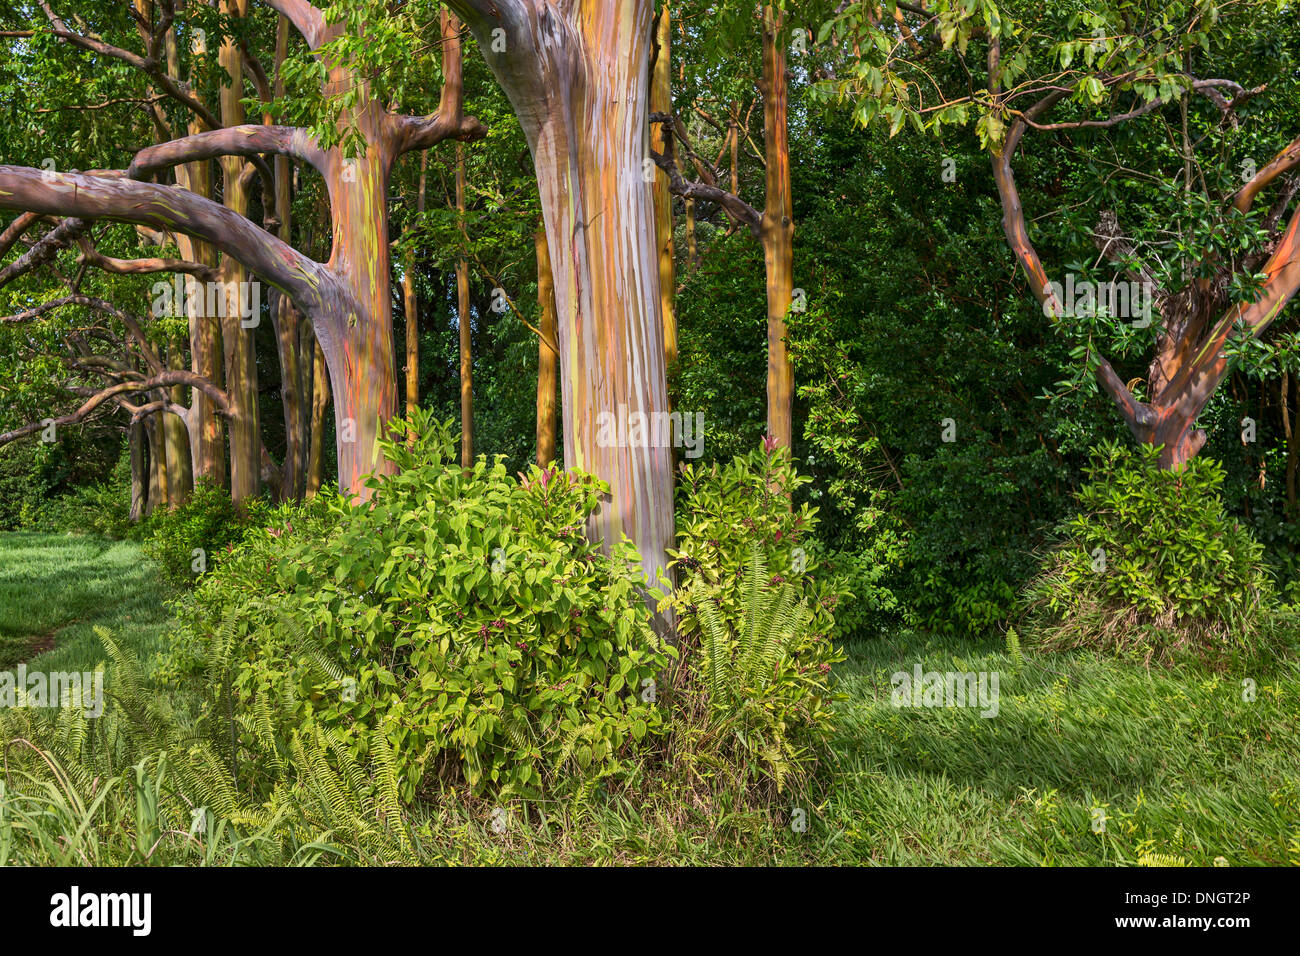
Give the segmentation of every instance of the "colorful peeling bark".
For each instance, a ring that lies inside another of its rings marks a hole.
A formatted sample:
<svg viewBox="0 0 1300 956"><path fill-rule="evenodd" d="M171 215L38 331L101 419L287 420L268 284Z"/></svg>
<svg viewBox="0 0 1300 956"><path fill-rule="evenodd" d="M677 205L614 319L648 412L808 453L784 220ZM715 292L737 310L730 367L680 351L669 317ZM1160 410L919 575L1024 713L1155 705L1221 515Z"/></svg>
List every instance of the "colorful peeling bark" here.
<svg viewBox="0 0 1300 956"><path fill-rule="evenodd" d="M470 26L487 61L511 101L533 154L555 279L565 464L594 473L610 485L610 493L588 525L588 536L608 547L626 534L638 548L646 577L654 583L667 568L666 548L674 541L672 449L654 440L636 443L599 441L600 425L606 416L668 413L652 175L645 176L649 148L647 123L652 0L629 0L615 4L593 0L451 0L450 4Z"/></svg>
<svg viewBox="0 0 1300 956"><path fill-rule="evenodd" d="M535 240L538 274L538 293L540 316L539 356L536 409L536 461L543 467L549 466L556 458L556 418L558 359L553 343L557 342L557 324L553 277L545 226L541 224L535 234Z"/></svg>

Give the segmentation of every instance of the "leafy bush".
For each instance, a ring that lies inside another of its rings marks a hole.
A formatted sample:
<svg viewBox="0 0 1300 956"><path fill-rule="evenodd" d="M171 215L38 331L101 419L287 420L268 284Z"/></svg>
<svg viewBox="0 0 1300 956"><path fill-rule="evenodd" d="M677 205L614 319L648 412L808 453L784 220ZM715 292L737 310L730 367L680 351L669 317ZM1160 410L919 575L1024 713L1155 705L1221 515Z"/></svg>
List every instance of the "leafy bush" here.
<svg viewBox="0 0 1300 956"><path fill-rule="evenodd" d="M1135 450L1107 443L1095 450L1086 483L1077 497L1081 512L1062 528L1065 540L1048 554L1041 573L1026 590L1026 610L1039 644L1052 650L1084 646L1136 652L1147 661L1165 660L1178 651L1220 652L1240 648L1248 651L1279 609L1269 572L1262 559L1262 548L1245 528L1226 516L1219 491L1224 477L1220 464L1206 457L1195 458L1180 471L1160 470L1157 450L1146 445Z"/></svg>
<svg viewBox="0 0 1300 956"><path fill-rule="evenodd" d="M829 685L832 664L844 659L831 642L835 632L834 608L844 596L816 574L822 549L814 537L817 510L806 504L792 510L788 497L809 479L797 475L785 450L767 449L740 456L727 465L683 466L678 527L679 550L670 552L680 585L666 602L678 615L684 661L673 700L677 727L673 753L694 781L712 790L762 800L809 783L834 728Z"/></svg>
<svg viewBox="0 0 1300 956"><path fill-rule="evenodd" d="M84 437L71 432L58 443L28 443L5 446L0 452L0 530L27 530L57 533L91 533L117 539L129 536L135 528L129 520L130 484L129 456L124 448L117 451L91 444Z"/></svg>
<svg viewBox="0 0 1300 956"><path fill-rule="evenodd" d="M370 480L371 501L356 505L325 497L304 509L278 511L269 528L254 531L187 599L179 611L190 636L174 665L191 671L229 653L232 707L260 723L263 731L244 731L250 750L312 723L337 736L342 745L360 760L384 746L393 751L402 798L410 801L427 778L507 795L559 790L621 771L644 739L661 731L663 717L639 691L669 663L671 652L654 634L634 551L623 542L608 556L584 537L585 522L598 505L604 487L593 478L534 467L520 481L508 475L500 459L465 469L454 462L452 428L421 419L410 430L418 439L409 449L400 435L380 445L401 473Z"/></svg>
<svg viewBox="0 0 1300 956"><path fill-rule="evenodd" d="M247 528L263 523L269 510L265 502L254 500L246 503L242 514L224 489L200 478L188 499L174 510L157 509L149 517L144 526L145 552L159 563L167 580L176 585L190 585L202 572L213 570L244 535Z"/></svg>
<svg viewBox="0 0 1300 956"><path fill-rule="evenodd" d="M120 490L122 500L113 502L112 510L124 518L129 496L129 460L118 432L70 428L61 431L57 442L28 441L16 442L0 447L0 530L31 530L53 532L89 530L75 522L91 510L77 505L76 496L82 489L104 484ZM106 502L112 499L107 490L99 489L101 498ZM72 506L66 518L63 512L68 505Z"/></svg>

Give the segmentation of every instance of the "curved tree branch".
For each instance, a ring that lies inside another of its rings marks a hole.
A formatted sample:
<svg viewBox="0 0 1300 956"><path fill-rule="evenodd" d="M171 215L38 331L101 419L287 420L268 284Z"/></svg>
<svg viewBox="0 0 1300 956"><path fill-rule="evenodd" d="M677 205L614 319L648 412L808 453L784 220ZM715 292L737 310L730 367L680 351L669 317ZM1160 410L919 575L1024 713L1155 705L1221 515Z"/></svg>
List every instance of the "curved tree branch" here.
<svg viewBox="0 0 1300 956"><path fill-rule="evenodd" d="M209 242L288 295L305 314L314 315L325 291L321 286L338 287L334 274L234 211L183 188L162 186L116 176L58 173L47 180L38 169L0 165L0 208L90 219L108 219L188 234Z"/></svg>
<svg viewBox="0 0 1300 956"><path fill-rule="evenodd" d="M194 93L188 84L166 73L161 60L156 53L155 44L151 44L151 54L146 57L109 44L101 40L71 31L45 0L38 1L50 22L53 34L60 39L81 49L125 62L152 78L164 92L191 111L207 125L216 129L222 125L218 119Z"/></svg>
<svg viewBox="0 0 1300 956"><path fill-rule="evenodd" d="M226 393L203 376L185 370L170 370L139 381L122 382L99 391L80 406L76 411L60 417L32 423L4 433L0 433L0 446L43 430L51 422L56 426L79 423L106 402L120 396L175 386L186 386L199 389L211 398L221 414L230 415L230 403Z"/></svg>
<svg viewBox="0 0 1300 956"><path fill-rule="evenodd" d="M282 154L303 161L324 172L324 154L305 128L248 124L197 133L144 149L137 153L127 170L127 177L137 180L145 180L163 169L191 162L233 155L258 158L262 153Z"/></svg>

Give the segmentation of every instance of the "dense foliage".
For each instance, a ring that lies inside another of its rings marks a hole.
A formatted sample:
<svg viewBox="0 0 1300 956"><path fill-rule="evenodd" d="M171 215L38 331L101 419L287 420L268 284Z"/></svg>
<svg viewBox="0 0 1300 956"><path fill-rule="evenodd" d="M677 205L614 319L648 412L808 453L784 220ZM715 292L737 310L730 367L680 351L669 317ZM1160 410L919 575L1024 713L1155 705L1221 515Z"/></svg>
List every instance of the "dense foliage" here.
<svg viewBox="0 0 1300 956"><path fill-rule="evenodd" d="M1078 498L1080 513L1066 524L1041 573L1027 589L1027 602L1044 644L1056 648L1087 646L1135 652L1148 661L1182 651L1223 657L1228 650L1254 651L1279 607L1270 574L1263 561L1263 549L1246 527L1225 515L1221 493L1225 473L1216 462L1202 456L1178 473L1160 470L1150 449L1135 453L1115 444L1098 449Z"/></svg>

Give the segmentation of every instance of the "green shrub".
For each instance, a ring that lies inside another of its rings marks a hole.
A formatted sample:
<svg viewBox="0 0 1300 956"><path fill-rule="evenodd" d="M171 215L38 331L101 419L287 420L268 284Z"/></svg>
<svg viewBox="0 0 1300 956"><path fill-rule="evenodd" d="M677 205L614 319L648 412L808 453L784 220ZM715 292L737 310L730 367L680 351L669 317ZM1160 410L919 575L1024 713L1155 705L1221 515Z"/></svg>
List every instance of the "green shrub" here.
<svg viewBox="0 0 1300 956"><path fill-rule="evenodd" d="M1219 463L1201 456L1179 471L1162 470L1157 465L1158 450L1145 445L1133 451L1115 443L1096 448L1077 502L1081 512L1062 527L1064 540L1047 555L1042 571L1025 592L1025 608L1039 645L1052 649L1086 646L1139 653L1148 663L1187 651L1216 654L1236 650L1252 651L1279 608L1262 549L1247 529L1226 516L1220 492L1224 473Z"/></svg>
<svg viewBox="0 0 1300 956"><path fill-rule="evenodd" d="M59 441L19 441L0 447L0 530L28 530L54 532L89 530L76 522L91 511L76 502L78 491L103 484L122 489L122 500L114 504L113 513L120 511L123 519L129 503L129 459L119 434L112 430L68 428L59 432ZM101 496L106 502L111 495L105 490Z"/></svg>
<svg viewBox="0 0 1300 956"><path fill-rule="evenodd" d="M160 564L165 578L175 585L190 585L202 573L214 570L245 534L246 530L265 521L270 508L260 500L245 502L243 514L232 501L227 490L200 478L188 499L174 510L157 509L147 518L144 529L146 553Z"/></svg>
<svg viewBox="0 0 1300 956"><path fill-rule="evenodd" d="M403 800L411 800L425 779L508 795L560 791L622 770L648 736L661 732L662 716L642 687L665 667L671 656L653 631L635 554L625 542L606 555L583 536L586 520L598 506L603 486L593 478L533 467L519 481L483 459L467 470L454 462L452 428L419 419L413 449L398 436L380 446L401 472L370 481L371 501L356 505L325 497L304 509L278 511L267 529L256 530L183 602L179 613L189 635L174 665L179 671L208 665L227 638L232 642L231 707L263 728L242 731L251 750L266 752L265 742L312 723L333 734L359 759L373 753L379 740L394 753Z"/></svg>
<svg viewBox="0 0 1300 956"><path fill-rule="evenodd" d="M678 615L683 661L674 693L675 763L706 789L763 801L789 788L805 788L824 754L834 727L829 684L832 665L844 659L831 641L836 632L834 610L844 595L818 574L822 549L814 536L817 510L807 505L792 510L788 498L807 479L797 475L784 450L757 450L726 465L683 466L678 526L678 550L670 552L680 584L668 601Z"/></svg>

